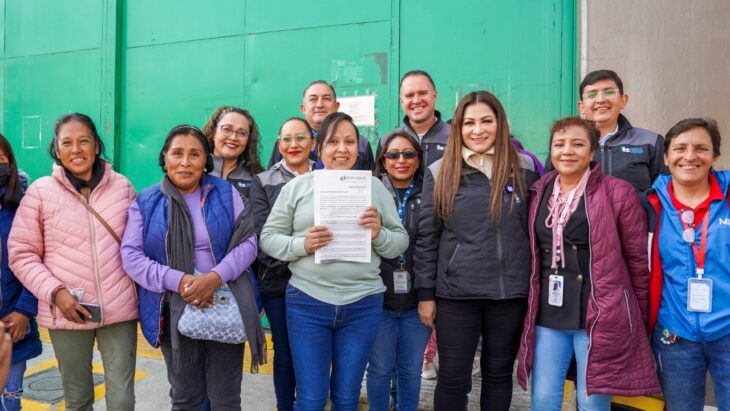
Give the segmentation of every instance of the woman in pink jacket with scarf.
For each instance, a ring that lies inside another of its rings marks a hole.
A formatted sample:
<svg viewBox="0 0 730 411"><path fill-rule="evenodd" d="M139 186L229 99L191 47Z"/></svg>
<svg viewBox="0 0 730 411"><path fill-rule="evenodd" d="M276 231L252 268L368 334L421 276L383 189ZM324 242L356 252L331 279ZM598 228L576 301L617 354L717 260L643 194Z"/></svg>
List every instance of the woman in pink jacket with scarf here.
<svg viewBox="0 0 730 411"><path fill-rule="evenodd" d="M84 114L74 113L62 116L54 126L54 138L49 147L50 155L55 161L52 175L39 179L30 186L17 211L8 242L11 268L20 280L38 299L38 323L48 329L61 373L67 410L90 410L94 400L94 388L91 363L93 345L96 340L104 364L107 408L115 410L134 410L134 391L133 378L135 369L137 304L134 283L123 271L120 253L120 238L126 226L128 209L135 197L134 189L124 176L115 172L107 161L103 160L104 146L91 119Z"/></svg>
<svg viewBox="0 0 730 411"><path fill-rule="evenodd" d="M647 240L645 216L636 192L629 183L603 174L598 166L590 163L599 143L599 134L592 123L574 116L555 121L551 130L550 157L555 169L534 183L531 189L528 226L533 258L527 313L520 345L518 379L524 390L532 371L532 410L561 410L564 382L572 361L576 362L578 407L582 410L610 410L611 395L636 396L660 391L646 329L648 310L648 282Z"/></svg>

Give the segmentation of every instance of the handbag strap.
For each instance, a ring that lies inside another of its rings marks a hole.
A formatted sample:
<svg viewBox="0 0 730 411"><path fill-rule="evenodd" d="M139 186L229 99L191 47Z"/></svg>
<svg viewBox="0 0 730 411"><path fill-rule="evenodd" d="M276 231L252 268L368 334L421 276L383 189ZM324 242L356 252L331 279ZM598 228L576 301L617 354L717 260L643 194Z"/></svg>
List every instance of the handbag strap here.
<svg viewBox="0 0 730 411"><path fill-rule="evenodd" d="M59 185L62 187L81 203L96 219L100 222L120 246L122 241L118 235L101 215L93 208L92 208L88 202L81 198L81 195L73 191L63 184L62 182L58 181Z"/></svg>

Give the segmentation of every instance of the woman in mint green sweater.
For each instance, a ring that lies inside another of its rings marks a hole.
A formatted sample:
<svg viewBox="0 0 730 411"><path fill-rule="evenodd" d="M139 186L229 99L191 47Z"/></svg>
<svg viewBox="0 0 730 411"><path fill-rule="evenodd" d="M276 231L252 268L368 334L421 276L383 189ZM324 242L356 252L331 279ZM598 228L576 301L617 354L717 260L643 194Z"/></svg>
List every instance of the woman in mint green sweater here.
<svg viewBox="0 0 730 411"><path fill-rule="evenodd" d="M284 186L261 233L260 246L263 251L277 259L288 261L292 276L286 291L287 321L297 383L295 410L323 410L330 391L333 410L356 410L362 381L369 353L375 338L382 311L384 286L379 273L380 257L394 258L403 253L408 245L408 234L401 224L391 196L378 178L372 177L372 204L361 216L359 222L361 226L372 230L372 257L370 263L338 262L314 265L314 252L330 243L333 234L324 226L314 226L313 172L297 177ZM358 133L350 115L338 112L330 114L323 123L317 141L317 152L326 170L350 170L357 159Z"/></svg>

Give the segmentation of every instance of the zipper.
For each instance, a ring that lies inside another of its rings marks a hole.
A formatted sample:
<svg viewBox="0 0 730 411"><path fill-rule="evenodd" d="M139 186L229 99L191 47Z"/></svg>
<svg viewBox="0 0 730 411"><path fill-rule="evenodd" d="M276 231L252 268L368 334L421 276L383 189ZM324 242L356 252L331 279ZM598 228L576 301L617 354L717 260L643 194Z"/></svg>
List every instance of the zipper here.
<svg viewBox="0 0 730 411"><path fill-rule="evenodd" d="M530 230L530 227L534 227L537 213L535 215L531 220L528 216L528 232L530 244L530 250L532 258L530 280L530 288L528 304L527 318L532 319L533 303L536 294L532 288L533 278L533 271L535 267L535 262L539 257L535 251L535 237L534 228ZM529 349L529 345L527 339L531 328L532 322L531 320L526 322L527 326L523 335L523 343L525 348L522 363L526 365ZM541 200L542 194L539 190L532 188L529 190ZM528 214L529 212L529 203L528 205Z"/></svg>
<svg viewBox="0 0 730 411"><path fill-rule="evenodd" d="M587 196L587 191L584 195L584 206L587 222L589 229L588 241L589 245L589 265L588 269L589 273L589 280L591 287L591 298L597 310L596 318L591 325L588 334L588 346L586 355L585 374L586 376L589 362L589 358L592 347L592 338L594 329L601 315L599 303L596 300L593 288L592 261L592 249L591 234L592 230L588 211ZM586 386L586 396L588 396L588 390Z"/></svg>
<svg viewBox="0 0 730 411"><path fill-rule="evenodd" d="M608 152L608 175L613 176L613 167L612 162L613 154L613 150L610 146Z"/></svg>
<svg viewBox="0 0 730 411"><path fill-rule="evenodd" d="M0 306L1 308L4 304L2 294L2 278L0 275ZM2 259L3 253L2 242L2 238L0 238L0 262Z"/></svg>
<svg viewBox="0 0 730 411"><path fill-rule="evenodd" d="M163 329L163 311L165 291L160 299L159 306L159 310L158 329L156 339L155 338L156 343L155 347L159 347L161 344L161 337ZM165 234L164 242L166 261L169 265L169 258L168 247L167 247L169 239L168 240L169 230Z"/></svg>
<svg viewBox="0 0 730 411"><path fill-rule="evenodd" d="M451 267L453 260L454 260L459 249L461 244L460 242L457 242L457 244L449 260L448 259L447 270Z"/></svg>
<svg viewBox="0 0 730 411"><path fill-rule="evenodd" d="M506 294L504 282L503 263L503 251L502 236L501 221L496 228L496 235L497 239L496 244L497 251L498 273L498 279L500 290L500 299L506 299Z"/></svg>
<svg viewBox="0 0 730 411"><path fill-rule="evenodd" d="M625 288L623 291L624 297L627 309L628 317L629 322L630 334L633 334L633 325L630 307L629 302L629 296L628 292Z"/></svg>
<svg viewBox="0 0 730 411"><path fill-rule="evenodd" d="M95 228L93 222L93 217L87 209L87 215L89 222L90 231L91 237L92 259L92 263L94 271L95 277L95 283L100 309L100 314L101 316L99 325L100 327L104 325L104 305L102 291L100 281L101 283L98 267L98 258L96 245L95 232ZM90 206L91 193L87 202ZM84 197L83 199L85 202L86 200Z"/></svg>
<svg viewBox="0 0 730 411"><path fill-rule="evenodd" d="M207 203L206 201L208 193L207 192L203 194L201 209L203 215L203 219L205 224L208 243L212 257L216 266L218 264L212 244L211 238L210 234L208 230L206 208L207 210Z"/></svg>

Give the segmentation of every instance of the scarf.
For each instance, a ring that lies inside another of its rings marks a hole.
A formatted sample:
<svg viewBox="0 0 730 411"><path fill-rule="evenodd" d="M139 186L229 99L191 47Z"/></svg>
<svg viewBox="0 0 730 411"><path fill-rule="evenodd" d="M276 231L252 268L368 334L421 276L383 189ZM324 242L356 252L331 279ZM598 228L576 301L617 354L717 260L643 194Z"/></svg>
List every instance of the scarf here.
<svg viewBox="0 0 730 411"><path fill-rule="evenodd" d="M168 258L167 265L172 268L187 273L194 273L194 232L191 216L184 199L166 175L161 182L161 192L168 198L168 240L165 246ZM252 282L245 271L235 280L228 283L240 310L251 353L251 373L257 373L259 365L264 364L266 360L266 339L261 325ZM179 294L174 292L167 292L166 296L169 304L170 316L171 348L172 346L174 366L192 365L200 360L201 348L198 341L179 334L177 326L186 304ZM226 253L230 251L248 239L254 232L253 220L249 206L236 219L233 232Z"/></svg>
<svg viewBox="0 0 730 411"><path fill-rule="evenodd" d="M548 200L547 206L549 213L545 223L546 227L552 228L552 258L551 269L557 269L559 261L562 268L565 268L565 259L561 257L564 249L564 229L572 214L578 206L579 202L585 191L590 173L590 166L584 173L576 186L567 193L562 193L560 178L559 174L555 180L551 196Z"/></svg>
<svg viewBox="0 0 730 411"><path fill-rule="evenodd" d="M82 189L87 187L90 194L101 181L105 173L105 167L106 161L99 157L98 156L92 166L92 178L88 181L82 180L73 175L69 170L64 167L63 168L65 174L77 192L83 194Z"/></svg>

